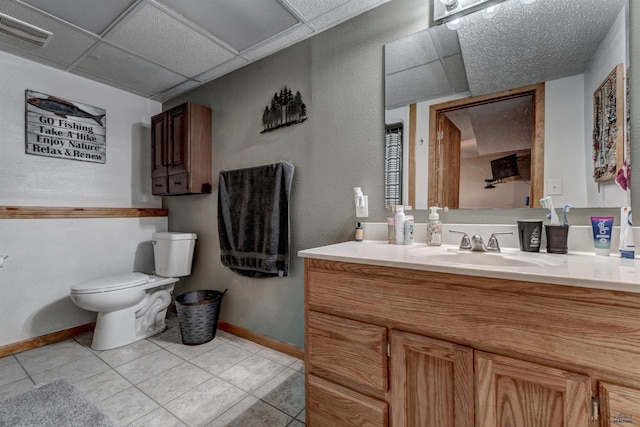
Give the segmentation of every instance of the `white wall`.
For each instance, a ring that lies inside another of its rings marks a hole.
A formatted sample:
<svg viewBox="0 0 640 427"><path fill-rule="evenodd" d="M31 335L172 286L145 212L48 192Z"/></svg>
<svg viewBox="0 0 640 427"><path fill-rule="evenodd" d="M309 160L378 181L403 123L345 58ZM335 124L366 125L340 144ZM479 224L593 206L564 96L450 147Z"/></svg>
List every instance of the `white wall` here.
<svg viewBox="0 0 640 427"><path fill-rule="evenodd" d="M592 140L593 122L593 93L601 84L605 78L609 75L616 65L622 63L626 72L628 62L626 47L627 34L625 19L625 11L623 8L609 32L601 44L584 74L584 90L585 108L584 112L585 134L585 161L588 166L586 173L588 206L630 206L630 194L621 190L613 180L599 183L595 182L593 178Z"/></svg>
<svg viewBox="0 0 640 427"><path fill-rule="evenodd" d="M0 53L0 94L0 135L1 141L0 170L2 174L0 189L0 206L157 207L161 207L161 198L151 196L149 126L151 116L162 110L160 104L98 83L4 53ZM136 268L149 267L152 259L150 245L143 243L151 238L151 232L167 230L167 218L127 219L0 219L0 256L9 255L0 272L0 322L0 346L91 322L96 315L76 308L69 299L69 288L77 282L116 272L128 272ZM25 154L25 89L30 89L77 102L106 109L106 164L101 164L30 155Z"/></svg>
<svg viewBox="0 0 640 427"><path fill-rule="evenodd" d="M507 178L499 183L494 183L495 188L484 188L486 184L485 179L492 177L491 161L504 156L504 152L498 154L461 159L459 202L460 208L484 208L488 209L499 208L512 208L516 207L523 208L527 207L526 201L530 192L530 185L519 177Z"/></svg>
<svg viewBox="0 0 640 427"><path fill-rule="evenodd" d="M584 78L582 74L552 81L545 82L545 152L544 161L545 195L547 194L549 180L561 180L562 194L552 195L555 207L561 207L565 204L569 204L575 207L587 207L586 187L588 182L585 178L589 164L581 160L585 157L585 142L590 136L585 135L584 114L585 102L583 94L584 88Z"/></svg>

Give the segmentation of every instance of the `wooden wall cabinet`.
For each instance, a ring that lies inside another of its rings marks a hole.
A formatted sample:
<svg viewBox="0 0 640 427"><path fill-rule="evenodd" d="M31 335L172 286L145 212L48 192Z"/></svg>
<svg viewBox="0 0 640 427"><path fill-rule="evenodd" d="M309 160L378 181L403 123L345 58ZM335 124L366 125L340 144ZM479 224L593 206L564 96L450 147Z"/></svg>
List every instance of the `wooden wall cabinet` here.
<svg viewBox="0 0 640 427"><path fill-rule="evenodd" d="M212 114L210 108L192 102L188 102L151 117L152 186L152 195L176 195L206 193L211 193L212 171L211 165L212 123Z"/></svg>
<svg viewBox="0 0 640 427"><path fill-rule="evenodd" d="M305 341L307 426L478 427L587 427L640 426L640 330L640 294L448 274L314 259L305 259Z"/></svg>

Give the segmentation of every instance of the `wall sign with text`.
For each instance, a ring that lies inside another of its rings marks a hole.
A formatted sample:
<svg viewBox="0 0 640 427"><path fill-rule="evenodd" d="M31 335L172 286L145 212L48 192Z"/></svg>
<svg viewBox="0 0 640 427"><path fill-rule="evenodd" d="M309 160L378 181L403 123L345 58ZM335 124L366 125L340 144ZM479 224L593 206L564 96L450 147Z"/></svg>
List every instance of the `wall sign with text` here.
<svg viewBox="0 0 640 427"><path fill-rule="evenodd" d="M99 163L106 163L106 110L40 93L26 89L26 153L36 155Z"/></svg>

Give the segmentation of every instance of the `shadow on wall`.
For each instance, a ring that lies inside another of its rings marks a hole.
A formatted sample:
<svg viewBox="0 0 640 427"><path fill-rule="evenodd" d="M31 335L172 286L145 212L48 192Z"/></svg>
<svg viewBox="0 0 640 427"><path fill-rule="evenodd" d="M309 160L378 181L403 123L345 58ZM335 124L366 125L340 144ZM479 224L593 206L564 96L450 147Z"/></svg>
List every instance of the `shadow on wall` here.
<svg viewBox="0 0 640 427"><path fill-rule="evenodd" d="M29 336L37 337L95 321L97 313L90 312L82 309L76 306L71 299L69 295L50 303L43 307L32 315L25 323L25 333Z"/></svg>
<svg viewBox="0 0 640 427"><path fill-rule="evenodd" d="M145 241L138 244L135 254L132 271L137 272L141 272L147 274L152 274L155 269L155 261L153 249L153 245L152 241Z"/></svg>
<svg viewBox="0 0 640 427"><path fill-rule="evenodd" d="M30 336L39 336L87 323L95 321L97 314L81 309L74 304L69 295L50 303L33 314L30 319L25 322L25 328ZM154 269L154 262L153 245L151 241L145 241L138 244L133 262L133 269L130 271L136 271L151 274ZM69 284L69 294L71 288L75 283Z"/></svg>
<svg viewBox="0 0 640 427"><path fill-rule="evenodd" d="M151 171L152 158L151 157L151 134L150 127L143 123L136 123L132 125L131 164L131 175L132 179L131 194L131 200L132 206L147 205L153 200L152 192Z"/></svg>

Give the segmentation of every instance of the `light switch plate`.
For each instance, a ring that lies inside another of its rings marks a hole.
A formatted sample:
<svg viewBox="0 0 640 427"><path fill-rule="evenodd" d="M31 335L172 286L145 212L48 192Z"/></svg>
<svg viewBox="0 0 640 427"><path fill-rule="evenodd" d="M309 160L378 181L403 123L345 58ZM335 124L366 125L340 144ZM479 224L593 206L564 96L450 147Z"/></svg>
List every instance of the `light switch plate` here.
<svg viewBox="0 0 640 427"><path fill-rule="evenodd" d="M562 180L560 179L550 179L548 180L547 181L547 195L561 195L562 193Z"/></svg>

